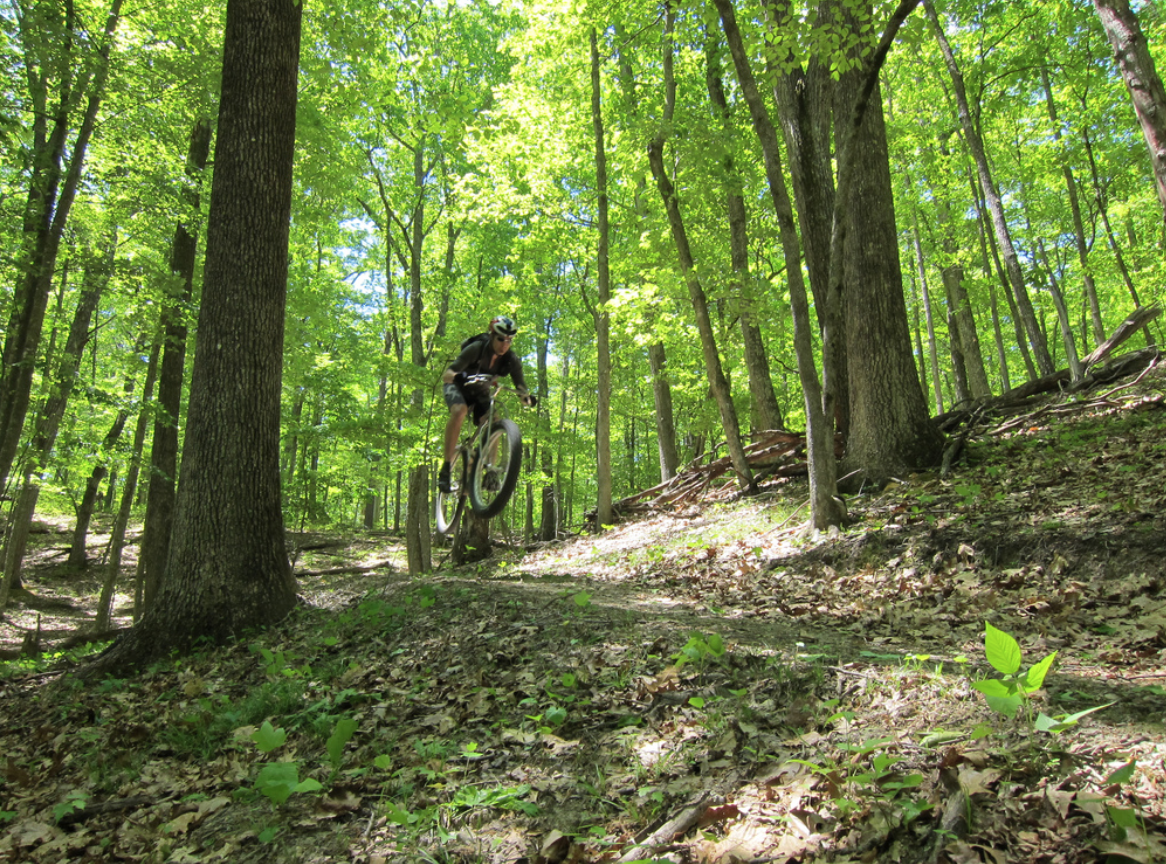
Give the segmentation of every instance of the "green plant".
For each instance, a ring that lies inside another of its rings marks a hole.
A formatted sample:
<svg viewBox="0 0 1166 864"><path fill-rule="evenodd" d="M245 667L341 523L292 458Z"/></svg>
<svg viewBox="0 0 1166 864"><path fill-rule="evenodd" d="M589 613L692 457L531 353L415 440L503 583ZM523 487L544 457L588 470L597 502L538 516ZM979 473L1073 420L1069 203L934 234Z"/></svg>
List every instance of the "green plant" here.
<svg viewBox="0 0 1166 864"><path fill-rule="evenodd" d="M682 668L687 662L694 662L702 664L710 658L720 658L724 656L726 649L722 638L717 633L711 633L706 638L699 634L693 634L685 645L673 658L677 669Z"/></svg>
<svg viewBox="0 0 1166 864"><path fill-rule="evenodd" d="M257 791L269 799L277 806L284 804L292 794L296 793L320 791L324 787L314 778L307 778L301 781L298 775L298 764L294 762L277 762L267 764L261 769L254 784Z"/></svg>
<svg viewBox="0 0 1166 864"><path fill-rule="evenodd" d="M1021 651L1018 643L1014 637L986 622L985 627L985 651L988 662L1004 677L1000 679L989 679L973 682L971 686L983 694L990 708L1010 719L1014 718L1021 706L1025 707L1029 725L1038 731L1056 734L1077 725L1080 719L1111 704L1092 707L1072 714L1064 714L1053 717L1039 711L1035 719L1032 715L1031 695L1040 689L1055 660L1057 651L1048 655L1021 674Z"/></svg>
<svg viewBox="0 0 1166 864"><path fill-rule="evenodd" d="M76 811L84 810L88 803L88 799L85 793L78 790L73 790L67 794L66 800L55 805L53 809L54 817L55 821L59 823L66 817Z"/></svg>

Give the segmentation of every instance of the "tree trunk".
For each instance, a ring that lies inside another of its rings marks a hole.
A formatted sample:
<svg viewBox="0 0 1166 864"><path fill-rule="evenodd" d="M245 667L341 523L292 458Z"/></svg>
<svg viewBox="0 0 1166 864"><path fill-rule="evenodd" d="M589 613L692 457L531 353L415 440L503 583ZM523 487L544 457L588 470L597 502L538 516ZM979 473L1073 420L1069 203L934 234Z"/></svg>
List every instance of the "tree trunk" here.
<svg viewBox="0 0 1166 864"><path fill-rule="evenodd" d="M762 147L767 182L778 222L783 252L787 263L786 272L793 317L795 350L807 419L807 455L811 493L811 521L820 531L842 522L843 512L837 493L836 455L834 449L833 417L825 411L814 354L808 298L800 265L800 245L788 192L785 186L776 130L761 97L743 43L731 0L714 0L734 63L742 93L749 107L752 125ZM832 346L823 345L824 352Z"/></svg>
<svg viewBox="0 0 1166 864"><path fill-rule="evenodd" d="M113 0L96 62L87 57L84 64L91 67L72 88L63 87L62 104L56 114L52 133L46 137L42 116L34 119L36 150L24 220L25 241L18 270L22 275L12 306L12 314L3 349L0 372L0 488L4 487L15 459L31 399L34 368L53 274L62 238L76 192L108 76L110 46L119 20L122 0ZM69 162L61 184L61 166L72 109L82 98L89 99L75 138L69 148ZM30 56L28 65L35 66L35 60Z"/></svg>
<svg viewBox="0 0 1166 864"><path fill-rule="evenodd" d="M100 634L109 630L115 589L119 575L126 534L137 484L149 420L152 412L147 407L151 401L158 372L161 345L157 341L151 351L143 392L143 399L136 424L130 460L118 510L111 528L108 557L92 631ZM139 578L135 580L134 591L133 616L135 621L140 620L145 604L143 581Z"/></svg>
<svg viewBox="0 0 1166 864"><path fill-rule="evenodd" d="M648 148L649 163L665 208L681 271L687 284L699 335L706 373L713 396L718 406L729 455L741 490L748 495L758 490L742 444L736 411L720 361L705 293L697 272L679 206L679 199L665 168L663 158L665 131L661 127ZM665 94L664 125L670 124L674 112L676 87L672 72L672 44L674 9L670 3L666 3L666 19L664 37L664 78Z"/></svg>
<svg viewBox="0 0 1166 864"><path fill-rule="evenodd" d="M856 490L865 482L879 484L889 478L940 463L944 439L932 423L912 358L899 258L888 152L877 73L881 61L878 51L859 71L842 76L836 103L836 133L839 173L835 202L835 235L831 253L831 291L837 291L838 277L843 274L847 356L861 361L850 364L850 428L840 472L849 476L848 485ZM881 43L884 58L893 34L894 18ZM859 22L848 13L845 17L856 36L860 31Z"/></svg>
<svg viewBox="0 0 1166 864"><path fill-rule="evenodd" d="M222 642L283 619L296 604L296 586L285 546L279 475L280 392L295 129L295 110L302 7L280 0L228 0L220 108L208 232L204 285L190 393L188 421L170 554L162 587L153 605L134 628L82 673L91 678L189 649L197 641Z"/></svg>
<svg viewBox="0 0 1166 864"><path fill-rule="evenodd" d="M596 473L597 487L596 530L601 531L603 526L612 524L613 475L611 449L611 422L610 418L611 382L610 323L608 309L610 298L610 273L609 250L610 240L608 184L603 116L602 117L600 62L597 31L592 27L590 35L591 81L591 110L595 142L597 209L597 247L596 251L598 306L595 312L597 362L596 426L597 466Z"/></svg>
<svg viewBox="0 0 1166 864"><path fill-rule="evenodd" d="M922 0L926 14L945 60L952 82L965 140L972 154L978 173L980 184L986 199L998 245L1002 254L1008 279L1041 374L1050 375L1055 371L1042 330L1038 321L1026 288L1020 264L1007 223L1002 199L992 176L982 138L973 122L962 75L931 0Z"/></svg>
<svg viewBox="0 0 1166 864"><path fill-rule="evenodd" d="M67 404L75 383L85 345L88 340L91 319L111 275L116 243L116 232L108 240L100 258L91 259L87 264L83 285L54 383L44 404L37 416L30 446L24 464L22 489L9 525L9 536L5 551L3 584L0 588L0 610L5 609L10 590L21 585L20 576L31 523L40 489L39 483L34 480L48 463Z"/></svg>
<svg viewBox="0 0 1166 864"><path fill-rule="evenodd" d="M1135 308L1140 308L1142 304L1124 259L1121 249L1111 225L1108 214L1107 197L1104 186L1101 182L1088 131L1084 130L1082 136L1083 143L1089 160L1096 202L1110 248L1114 255L1115 261L1124 283L1133 300ZM1144 329L1146 346L1150 347L1156 344L1148 325Z"/></svg>
<svg viewBox="0 0 1166 864"><path fill-rule="evenodd" d="M938 361L938 351L934 320L919 234L918 221L916 216L913 233L913 241L919 278L921 296L928 336L928 358L930 365L935 403L936 415L943 414L945 410L941 376Z"/></svg>
<svg viewBox="0 0 1166 864"><path fill-rule="evenodd" d="M804 69L797 65L795 55L789 53L778 63L771 62L775 101L790 162L789 169L805 255L805 262L821 335L829 333L836 345L845 345L845 316L835 315L828 321L830 310L827 300L835 198L831 145L836 84L828 64L813 56L808 59ZM823 371L833 395L833 421L844 442L849 434L850 420L848 359L843 351L835 351ZM795 25L789 0L765 0L771 16L767 27L779 42L781 32ZM816 27L833 28L837 4L832 0L824 0L816 8Z"/></svg>
<svg viewBox="0 0 1166 864"><path fill-rule="evenodd" d="M1127 0L1094 0L1094 4L1112 48L1119 69L1131 97L1148 149L1158 197L1166 221L1166 90L1156 70L1153 58L1136 16Z"/></svg>
<svg viewBox="0 0 1166 864"><path fill-rule="evenodd" d="M773 388L768 360L760 328L755 322L753 279L748 267L748 214L742 189L743 185L732 156L732 140L735 135L730 109L724 92L719 57L720 47L711 36L706 43L706 80L712 106L722 119L723 133L727 138L723 160L729 229L731 269L733 276L733 288L738 298L738 315L751 398L753 431L779 429L784 425Z"/></svg>
<svg viewBox="0 0 1166 864"><path fill-rule="evenodd" d="M192 297L197 245L197 229L180 221L175 233L169 268L175 285L162 314L164 342L158 378L158 397L155 409L147 498L148 503L144 521L138 568L143 587L143 602L146 609L152 604L162 578L169 549L173 518L178 459L181 400L185 370L187 331L185 316ZM194 184L184 197L194 215L199 212L198 182L208 159L212 130L208 121L200 120L195 125L190 136L186 172Z"/></svg>

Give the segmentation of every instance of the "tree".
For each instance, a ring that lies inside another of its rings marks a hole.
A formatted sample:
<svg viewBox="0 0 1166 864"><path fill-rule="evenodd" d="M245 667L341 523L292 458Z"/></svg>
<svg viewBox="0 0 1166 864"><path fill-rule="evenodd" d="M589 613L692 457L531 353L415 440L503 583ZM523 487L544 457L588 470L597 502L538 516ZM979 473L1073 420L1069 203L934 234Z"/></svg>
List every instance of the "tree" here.
<svg viewBox="0 0 1166 864"><path fill-rule="evenodd" d="M197 247L197 227L183 220L175 229L170 260L172 290L162 313L161 330L164 341L157 383L158 391L148 481L148 507L143 527L139 558L144 609L152 603L164 571L170 543L177 473L182 390L184 381L187 334L186 313L192 299ZM201 119L195 122L190 139L186 170L194 185L188 193L192 219L198 215L200 197L198 187L209 153L212 129L208 121Z"/></svg>
<svg viewBox="0 0 1166 864"><path fill-rule="evenodd" d="M1158 74L1145 37L1136 16L1127 0L1094 0L1094 4L1111 45L1121 74L1131 97L1148 149L1159 202L1166 221L1166 90Z"/></svg>
<svg viewBox="0 0 1166 864"><path fill-rule="evenodd" d="M155 602L135 627L85 670L88 677L141 665L175 650L187 650L198 640L217 642L235 638L248 628L273 624L283 618L296 604L296 587L286 551L279 479L279 409L298 69L302 6L282 0L229 0L204 278L186 434L172 540L165 579Z"/></svg>
<svg viewBox="0 0 1166 864"><path fill-rule="evenodd" d="M110 50L120 17L121 0L113 0L95 57L86 57L80 49L73 6L69 4L61 21L54 3L35 3L18 21L32 109L32 166L23 218L23 239L18 270L20 280L11 308L0 364L0 489L4 486L16 455L31 399L34 370L54 270L68 218L81 180L84 163L108 80ZM82 102L86 103L74 140L68 142L70 124ZM56 86L57 105L49 106L52 85Z"/></svg>
<svg viewBox="0 0 1166 864"><path fill-rule="evenodd" d="M610 323L607 304L610 300L610 274L609 259L610 233L606 159L602 110L600 64L596 31L593 27L590 34L591 80L591 110L595 141L595 155L597 206L597 245L596 252L598 301L594 313L596 332L597 394L596 451L597 461L597 496L596 527L597 531L612 523L612 468L610 414L611 390Z"/></svg>
<svg viewBox="0 0 1166 864"><path fill-rule="evenodd" d="M898 251L888 151L878 76L893 38L918 0L903 0L890 18L877 48L840 81L836 107L836 147L839 165L834 214L828 304L841 276L846 323L850 421L845 457L838 470L851 478L847 486L858 489L863 482L880 484L907 471L939 464L944 439L931 422L912 356ZM853 33L860 34L867 23L849 12L843 17Z"/></svg>
<svg viewBox="0 0 1166 864"><path fill-rule="evenodd" d="M695 316L709 386L720 413L723 431L732 464L742 491L750 495L758 490L742 444L736 410L722 368L705 292L698 274L680 208L679 196L664 167L663 155L667 126L671 124L676 98L676 86L671 74L674 7L667 2L664 38L665 104L662 124L648 147L649 162L666 211L681 271L688 288Z"/></svg>
<svg viewBox="0 0 1166 864"><path fill-rule="evenodd" d="M1037 365L1042 375L1052 374L1054 370L1044 334L1038 321L1027 291L1018 253L1015 248L1004 210L1003 198L993 177L982 137L973 120L963 76L931 0L922 0L926 15L943 55L952 83L965 142L972 154L981 188L987 203L995 236L1003 257L1009 285L1017 303L1029 342L1036 357Z"/></svg>

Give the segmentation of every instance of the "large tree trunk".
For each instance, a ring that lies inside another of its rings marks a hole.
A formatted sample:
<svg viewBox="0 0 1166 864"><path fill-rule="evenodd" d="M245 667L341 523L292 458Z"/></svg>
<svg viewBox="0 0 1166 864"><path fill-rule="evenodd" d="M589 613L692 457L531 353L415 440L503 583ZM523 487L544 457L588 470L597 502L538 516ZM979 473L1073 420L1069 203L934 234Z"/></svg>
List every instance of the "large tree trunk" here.
<svg viewBox="0 0 1166 864"><path fill-rule="evenodd" d="M597 364L596 425L597 466L596 473L597 487L596 530L601 531L603 526L612 524L613 473L612 469L610 408L611 387L610 323L608 309L610 297L610 268L609 255L610 233L604 124L602 114L600 64L597 33L593 27L590 34L591 78L591 104L595 146L597 193L597 249L596 253L598 302L595 312Z"/></svg>
<svg viewBox="0 0 1166 864"><path fill-rule="evenodd" d="M185 370L187 334L185 314L192 297L197 247L197 229L181 221L176 229L171 253L170 270L174 285L161 319L164 342L158 378L158 397L155 409L147 498L147 507L140 550L138 570L142 584L144 609L151 604L160 584L169 549L173 518L178 459L181 400ZM200 119L195 125L190 137L186 173L194 181L191 191L184 197L195 215L199 212L198 178L205 169L209 151L212 131L209 122Z"/></svg>
<svg viewBox="0 0 1166 864"><path fill-rule="evenodd" d="M1120 71L1131 97L1148 149L1158 197L1166 221L1166 89L1156 70L1154 62L1136 16L1127 0L1094 0L1094 4L1108 38Z"/></svg>
<svg viewBox="0 0 1166 864"><path fill-rule="evenodd" d="M790 162L789 169L805 261L821 334L830 336L836 345L845 345L846 320L841 314L827 320L830 310L827 300L835 198L831 145L836 84L828 63L814 56L808 58L804 70L791 52L771 60L775 102ZM827 369L833 398L833 422L844 440L848 437L850 423L848 358L843 351L832 352ZM795 24L790 0L765 0L770 16L768 25L771 38L780 39L780 34ZM829 29L834 25L837 2L826 0L815 9L815 26Z"/></svg>
<svg viewBox="0 0 1166 864"><path fill-rule="evenodd" d="M90 677L139 665L202 641L220 642L283 619L296 604L296 587L285 545L279 474L279 411L295 128L295 113L302 7L282 0L228 0L220 109L208 232L204 285L190 393L188 421L170 554L165 578L155 602L135 627L82 673Z"/></svg>
<svg viewBox="0 0 1166 864"><path fill-rule="evenodd" d="M845 221L844 245L841 251L845 285L846 355L858 361L850 364L850 431L840 473L850 475L846 486L858 489L863 482L877 484L903 473L939 464L944 439L932 423L914 365L901 276L888 153L880 91L871 69L865 64L861 70L843 76L835 106L840 172L836 201L836 226ZM833 248L831 274L834 279L839 251ZM847 189L847 173L853 182Z"/></svg>

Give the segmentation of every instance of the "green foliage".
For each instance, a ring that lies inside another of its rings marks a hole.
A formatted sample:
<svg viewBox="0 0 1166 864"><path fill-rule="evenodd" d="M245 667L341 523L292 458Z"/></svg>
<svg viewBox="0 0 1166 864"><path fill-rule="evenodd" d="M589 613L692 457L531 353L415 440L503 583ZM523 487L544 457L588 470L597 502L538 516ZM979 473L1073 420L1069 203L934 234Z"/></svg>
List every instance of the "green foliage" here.
<svg viewBox="0 0 1166 864"><path fill-rule="evenodd" d="M712 633L706 637L699 634L693 634L685 645L673 658L678 669L690 662L701 664L711 659L719 659L724 656L726 648L720 634Z"/></svg>
<svg viewBox="0 0 1166 864"><path fill-rule="evenodd" d="M326 742L326 747L332 767L337 770L341 767L343 756L344 747L352 737L358 727L358 723L355 718L347 717L342 717L337 722L331 735Z"/></svg>
<svg viewBox="0 0 1166 864"><path fill-rule="evenodd" d="M292 794L320 791L324 787L314 778L307 778L301 781L298 775L298 765L294 762L277 762L265 765L260 771L255 782L255 789L278 806L282 806Z"/></svg>
<svg viewBox="0 0 1166 864"><path fill-rule="evenodd" d="M1040 711L1034 719L1031 715L1031 696L1042 687L1055 660L1057 651L1048 655L1021 674L1021 649L1013 636L985 622L985 653L991 666L1004 676L1000 679L989 679L973 682L972 687L983 694L987 703L992 710L1010 719L1016 717L1018 711L1023 705L1028 711L1029 724L1037 731L1056 734L1076 726L1080 719L1111 704L1097 706L1074 713L1050 716Z"/></svg>

